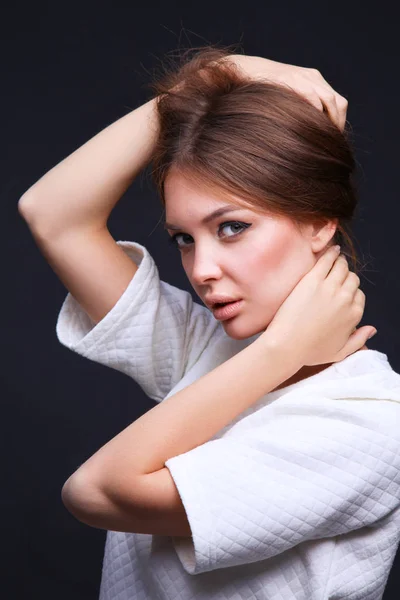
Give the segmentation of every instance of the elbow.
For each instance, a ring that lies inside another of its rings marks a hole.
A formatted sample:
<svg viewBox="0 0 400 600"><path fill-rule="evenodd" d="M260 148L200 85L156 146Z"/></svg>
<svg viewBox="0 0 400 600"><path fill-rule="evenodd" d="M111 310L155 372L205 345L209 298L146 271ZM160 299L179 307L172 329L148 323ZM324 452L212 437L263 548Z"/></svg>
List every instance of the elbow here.
<svg viewBox="0 0 400 600"><path fill-rule="evenodd" d="M18 211L20 215L25 221L32 230L34 224L37 220L37 205L30 194L25 193L18 201Z"/></svg>
<svg viewBox="0 0 400 600"><path fill-rule="evenodd" d="M27 220L28 208L28 196L24 195L19 199L18 204L18 211L20 215L20 216L24 218L24 220Z"/></svg>
<svg viewBox="0 0 400 600"><path fill-rule="evenodd" d="M61 492L61 496L62 502L69 512L73 512L73 496L71 491L71 487L69 480L65 482L62 488Z"/></svg>
<svg viewBox="0 0 400 600"><path fill-rule="evenodd" d="M66 509L79 520L84 522L86 517L93 512L94 498L98 496L93 490L89 490L89 487L86 481L82 479L81 475L78 473L74 473L63 485L61 493L61 499Z"/></svg>
<svg viewBox="0 0 400 600"><path fill-rule="evenodd" d="M18 202L18 212L27 224L33 236L38 240L49 240L51 234L54 238L54 224L47 213L43 211L43 207L38 204L37 200L30 195L23 195Z"/></svg>
<svg viewBox="0 0 400 600"><path fill-rule="evenodd" d="M95 528L103 528L102 524L102 520L109 510L109 503L101 491L87 481L86 476L76 471L64 484L61 493L62 502L69 513L82 523Z"/></svg>
<svg viewBox="0 0 400 600"><path fill-rule="evenodd" d="M67 510L74 516L79 519L78 514L81 514L83 510L83 506L87 504L84 500L85 496L82 489L78 486L76 481L71 477L64 483L61 493L61 498L64 505Z"/></svg>

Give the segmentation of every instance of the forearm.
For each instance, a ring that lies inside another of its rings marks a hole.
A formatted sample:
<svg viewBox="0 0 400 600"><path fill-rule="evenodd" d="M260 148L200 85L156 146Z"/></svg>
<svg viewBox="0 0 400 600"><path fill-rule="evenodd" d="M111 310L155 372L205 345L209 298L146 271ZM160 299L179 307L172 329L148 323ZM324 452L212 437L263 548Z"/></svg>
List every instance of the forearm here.
<svg viewBox="0 0 400 600"><path fill-rule="evenodd" d="M56 234L58 230L76 226L104 227L113 208L135 178L150 160L158 132L158 118L156 112L156 99L152 99L105 128L54 167L36 182L19 200L19 210L31 226L36 226L46 233Z"/></svg>
<svg viewBox="0 0 400 600"><path fill-rule="evenodd" d="M279 349L265 344L262 336L249 346L181 391L166 399L139 418L104 446L83 465L83 478L88 473L95 490L99 489L109 498L113 498L113 490L118 490L118 484L128 476L133 482L136 477L162 469L169 458L186 452L208 441L219 431L260 398L297 372L301 365L289 360Z"/></svg>

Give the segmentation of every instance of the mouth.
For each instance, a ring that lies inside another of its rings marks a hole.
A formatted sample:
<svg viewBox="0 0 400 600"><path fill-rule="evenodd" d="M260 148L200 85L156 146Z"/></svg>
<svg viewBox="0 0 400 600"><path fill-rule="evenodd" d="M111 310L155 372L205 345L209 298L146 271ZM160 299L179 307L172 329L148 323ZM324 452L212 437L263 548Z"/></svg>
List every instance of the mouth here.
<svg viewBox="0 0 400 600"><path fill-rule="evenodd" d="M213 305L212 309L214 317L218 320L225 320L230 319L234 317L239 313L241 309L243 304L243 300L239 299L240 300L233 301L226 303L218 303Z"/></svg>

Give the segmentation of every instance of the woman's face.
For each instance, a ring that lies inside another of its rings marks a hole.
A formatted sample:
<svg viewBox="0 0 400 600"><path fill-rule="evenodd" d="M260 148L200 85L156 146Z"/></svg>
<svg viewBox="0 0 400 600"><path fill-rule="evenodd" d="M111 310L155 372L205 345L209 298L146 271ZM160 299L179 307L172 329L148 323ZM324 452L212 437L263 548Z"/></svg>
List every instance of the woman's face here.
<svg viewBox="0 0 400 600"><path fill-rule="evenodd" d="M231 211L204 224L202 220L215 210L227 205L228 201L197 187L181 174L171 171L165 181L166 221L178 229L165 228L171 236L176 234L183 267L193 288L201 300L205 303L205 298L219 294L243 300L241 309L235 317L221 322L226 334L233 339L244 339L264 331L281 305L299 281L314 265L334 235L335 227L331 222L323 227L306 226L298 229L290 219L260 213L251 208L244 208L237 203ZM234 198L229 204L235 204Z"/></svg>

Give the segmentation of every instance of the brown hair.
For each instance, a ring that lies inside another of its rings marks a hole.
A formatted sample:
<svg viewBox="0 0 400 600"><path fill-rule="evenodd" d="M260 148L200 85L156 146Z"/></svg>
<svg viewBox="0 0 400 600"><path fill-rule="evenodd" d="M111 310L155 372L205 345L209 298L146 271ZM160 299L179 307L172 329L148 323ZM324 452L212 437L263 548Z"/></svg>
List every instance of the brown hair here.
<svg viewBox="0 0 400 600"><path fill-rule="evenodd" d="M172 68L150 84L157 97L160 132L152 157L152 175L162 202L165 208L164 182L171 168L189 176L199 184L239 203L241 198L254 210L289 217L298 226L318 221L337 219L337 228L331 242L342 245L342 252L350 259L349 268L357 273L359 264L354 244L349 233L349 224L354 215L357 203L355 186L352 180L356 165L346 131L342 132L331 120L327 114L315 108L309 101L287 86L268 81L251 79L226 58L230 54L229 47L221 48L210 45L184 51L179 68Z"/></svg>

